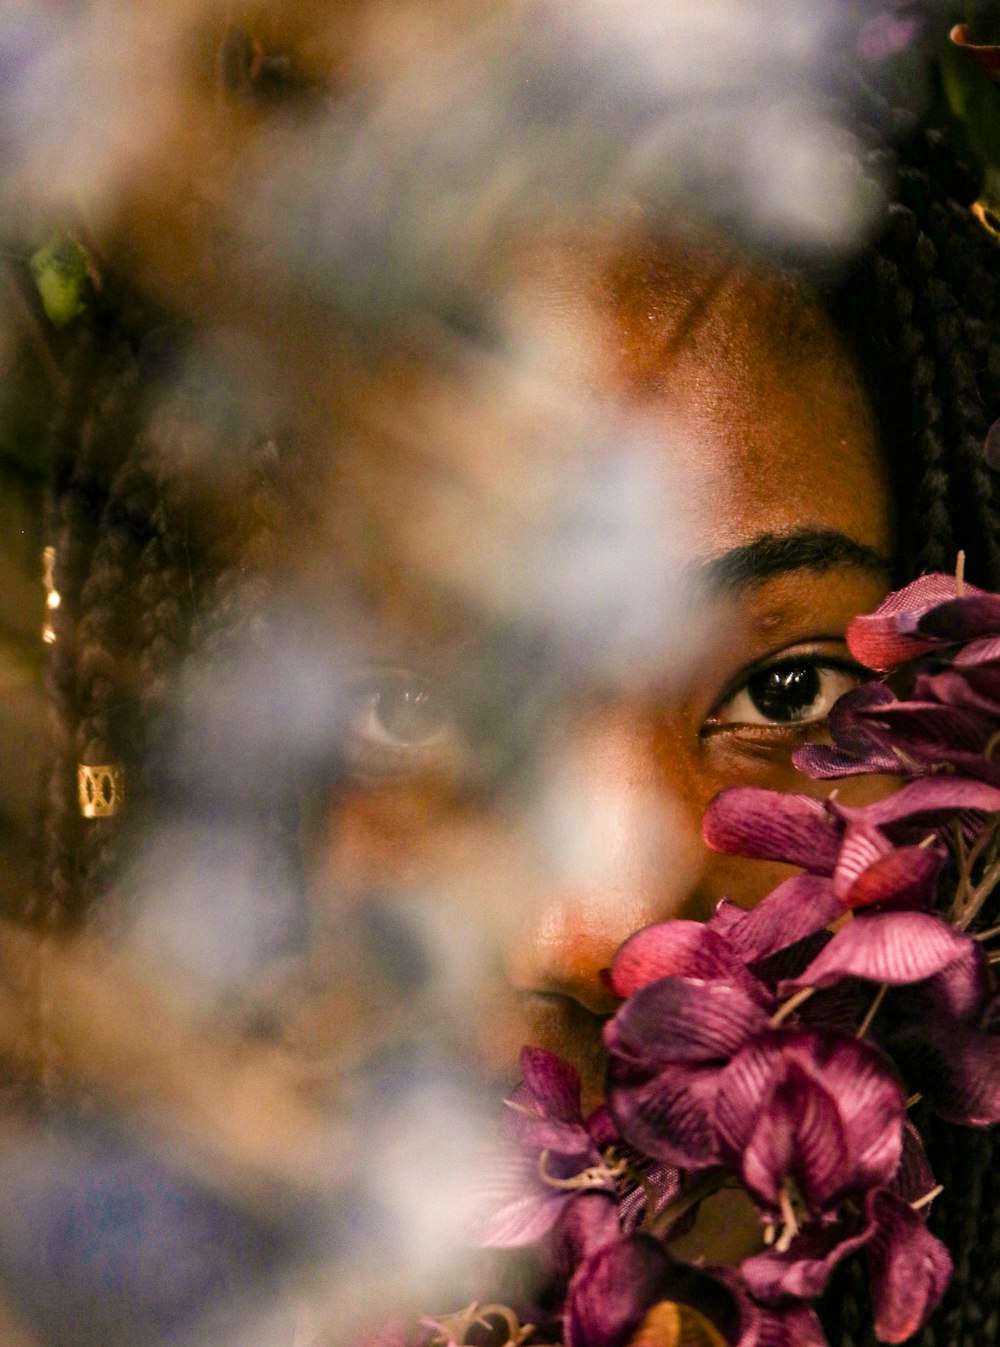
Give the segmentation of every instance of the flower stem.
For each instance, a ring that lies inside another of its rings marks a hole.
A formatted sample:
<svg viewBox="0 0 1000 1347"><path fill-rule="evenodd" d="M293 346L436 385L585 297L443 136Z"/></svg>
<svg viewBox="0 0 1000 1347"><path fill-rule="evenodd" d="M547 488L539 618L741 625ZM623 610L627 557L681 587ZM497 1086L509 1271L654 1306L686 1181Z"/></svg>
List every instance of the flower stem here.
<svg viewBox="0 0 1000 1347"><path fill-rule="evenodd" d="M877 991L855 1035L856 1039L863 1039L871 1025L888 989L888 984L882 983Z"/></svg>
<svg viewBox="0 0 1000 1347"><path fill-rule="evenodd" d="M778 1027L807 1000L818 990L814 987L806 987L801 989L781 1005L772 1017L770 1023L772 1028Z"/></svg>
<svg viewBox="0 0 1000 1347"><path fill-rule="evenodd" d="M918 1199L910 1203L911 1208L916 1211L927 1205L935 1199L944 1189L943 1185L938 1184Z"/></svg>

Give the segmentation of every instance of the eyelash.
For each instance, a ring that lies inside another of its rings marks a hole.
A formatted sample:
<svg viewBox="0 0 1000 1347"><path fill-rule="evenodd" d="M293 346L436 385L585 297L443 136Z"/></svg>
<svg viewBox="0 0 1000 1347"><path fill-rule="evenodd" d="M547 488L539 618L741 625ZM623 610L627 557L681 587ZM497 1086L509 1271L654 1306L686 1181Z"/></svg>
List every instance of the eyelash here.
<svg viewBox="0 0 1000 1347"><path fill-rule="evenodd" d="M798 734L807 727L815 727L825 722L834 703L845 692L874 676L872 671L851 660L815 651L785 650L761 664L743 672L731 683L702 726L702 737L725 731L751 730L759 734L781 735ZM817 675L819 685L816 700L823 697L826 703L817 714L783 719L769 717L752 703L751 685L754 680L782 670L797 671L806 670ZM724 712L743 697L750 699L750 718L743 718L738 714L732 718L724 718ZM841 675L843 685L824 688L824 675Z"/></svg>

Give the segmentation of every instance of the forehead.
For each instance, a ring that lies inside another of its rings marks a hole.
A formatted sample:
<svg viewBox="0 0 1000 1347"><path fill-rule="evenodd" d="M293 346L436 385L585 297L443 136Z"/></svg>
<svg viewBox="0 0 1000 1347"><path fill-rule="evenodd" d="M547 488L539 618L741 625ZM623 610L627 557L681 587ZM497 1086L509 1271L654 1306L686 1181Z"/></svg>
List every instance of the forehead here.
<svg viewBox="0 0 1000 1347"><path fill-rule="evenodd" d="M682 475L689 518L709 555L746 543L752 537L810 527L841 531L885 554L890 549L890 504L874 423L856 374L818 304L799 283L724 256L657 242L609 254L594 250L570 254L567 265L553 266L555 253L544 255L533 297L557 329L558 349L571 351L585 382L604 396L638 411L653 427L662 453Z"/></svg>

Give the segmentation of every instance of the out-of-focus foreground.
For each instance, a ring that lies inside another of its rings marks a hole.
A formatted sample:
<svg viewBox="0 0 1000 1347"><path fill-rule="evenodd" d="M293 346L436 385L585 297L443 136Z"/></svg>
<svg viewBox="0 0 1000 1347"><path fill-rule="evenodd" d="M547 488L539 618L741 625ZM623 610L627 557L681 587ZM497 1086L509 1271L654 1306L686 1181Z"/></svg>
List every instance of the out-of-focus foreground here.
<svg viewBox="0 0 1000 1347"><path fill-rule="evenodd" d="M601 875L608 812L558 760L545 728L568 698L658 668L678 676L711 640L683 566L686 481L662 470L644 416L611 409L586 382L587 332L525 302L518 282L547 243L649 223L822 273L847 264L889 189L858 168L879 137L949 99L970 111L968 147L986 163L997 150L985 93L947 45L949 6L824 0L568 0L550 3L288 0L246 7L219 0L9 0L0 16L0 372L0 1048L12 1103L0 1190L0 1338L19 1344L320 1344L358 1340L384 1321L464 1303L482 1268L466 1250L471 1182L489 1142L496 1083L482 1040L499 952L550 870ZM434 862L364 907L317 875L324 802L386 768L399 743L421 745L448 798L489 800L510 827L503 837L433 821ZM431 687L404 681L400 650L419 668L445 650L455 729L442 730ZM102 819L79 816L76 766L117 771L125 767ZM681 832L649 841L681 868Z"/></svg>

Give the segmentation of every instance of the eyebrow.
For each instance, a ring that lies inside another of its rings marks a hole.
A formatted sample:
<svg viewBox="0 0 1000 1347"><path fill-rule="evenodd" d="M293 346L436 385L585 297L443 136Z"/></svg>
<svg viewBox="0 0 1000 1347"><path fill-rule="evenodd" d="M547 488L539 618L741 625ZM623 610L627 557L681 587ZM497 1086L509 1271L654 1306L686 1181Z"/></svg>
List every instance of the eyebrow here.
<svg viewBox="0 0 1000 1347"><path fill-rule="evenodd" d="M841 567L857 568L887 579L892 575L892 562L874 549L837 530L806 528L780 534L767 533L707 561L699 567L700 579L712 591L737 591L759 584L779 575L798 570L822 572Z"/></svg>

